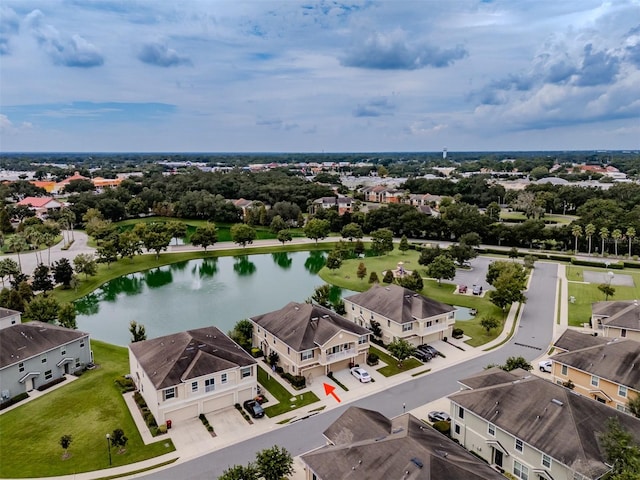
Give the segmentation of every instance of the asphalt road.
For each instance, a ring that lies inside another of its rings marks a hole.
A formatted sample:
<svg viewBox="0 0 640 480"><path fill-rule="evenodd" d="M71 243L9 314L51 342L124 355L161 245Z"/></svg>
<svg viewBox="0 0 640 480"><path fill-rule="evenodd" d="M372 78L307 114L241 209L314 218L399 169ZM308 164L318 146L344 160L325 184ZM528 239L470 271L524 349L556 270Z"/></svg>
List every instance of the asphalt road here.
<svg viewBox="0 0 640 480"><path fill-rule="evenodd" d="M321 433L349 406L357 406L379 411L390 417L401 414L403 402L410 410L459 390L458 380L480 371L490 363L502 363L510 356L522 356L529 360L537 358L548 348L552 340L557 288L557 264L537 262L527 294L527 303L523 308L521 320L513 338L503 346L476 358L404 383L343 406L277 429L246 441L141 477L156 480L210 480L218 477L227 467L238 464L244 465L255 459L255 453L276 444L285 447L294 457L326 443Z"/></svg>

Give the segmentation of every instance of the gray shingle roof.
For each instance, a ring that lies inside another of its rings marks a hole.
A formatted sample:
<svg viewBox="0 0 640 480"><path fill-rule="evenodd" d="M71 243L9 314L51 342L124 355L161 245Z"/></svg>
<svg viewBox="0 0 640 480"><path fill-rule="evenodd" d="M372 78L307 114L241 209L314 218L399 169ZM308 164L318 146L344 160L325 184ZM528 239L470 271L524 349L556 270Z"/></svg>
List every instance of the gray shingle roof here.
<svg viewBox="0 0 640 480"><path fill-rule="evenodd" d="M481 417L565 465L590 478L598 478L609 470L605 463L605 455L598 439L600 434L605 431L607 420L612 417L617 417L622 426L628 430L636 441L640 441L640 421L632 417L586 397L577 394L568 389L532 375L527 379L475 390L465 390L449 395L450 400Z"/></svg>
<svg viewBox="0 0 640 480"><path fill-rule="evenodd" d="M611 340L600 336L596 336L589 334L581 333L575 330L567 329L558 339L554 344L555 347L564 351L573 351L593 346L605 344Z"/></svg>
<svg viewBox="0 0 640 480"><path fill-rule="evenodd" d="M457 381L464 386L473 389L482 388L506 383L525 378L531 375L527 370L517 369L510 371L506 371L497 366L482 371L469 377Z"/></svg>
<svg viewBox="0 0 640 480"><path fill-rule="evenodd" d="M10 316L21 313L18 311L0 307L0 318L4 318Z"/></svg>
<svg viewBox="0 0 640 480"><path fill-rule="evenodd" d="M636 300L633 301L597 302L592 305L592 312L593 316L606 317L601 320L602 324L621 328L640 331L640 306Z"/></svg>
<svg viewBox="0 0 640 480"><path fill-rule="evenodd" d="M640 343L629 339L623 340L613 340L603 344L554 355L550 358L559 363L568 365L574 368L628 387L638 391L640 387Z"/></svg>
<svg viewBox="0 0 640 480"><path fill-rule="evenodd" d="M35 321L10 326L0 330L0 368L16 363L51 350L83 337L89 337L88 333L42 322Z"/></svg>
<svg viewBox="0 0 640 480"><path fill-rule="evenodd" d="M291 302L281 309L251 318L251 320L275 336L294 350L299 352L311 349L324 344L341 331L351 332L359 336L369 334L369 330L354 323L326 308L316 305L305 303Z"/></svg>
<svg viewBox="0 0 640 480"><path fill-rule="evenodd" d="M356 407L351 407L324 432L328 439L338 442L303 455L302 459L321 480L351 479L356 480L385 480L389 479L438 480L494 480L505 479L502 475L449 439L409 414L406 414L391 420L377 412Z"/></svg>
<svg viewBox="0 0 640 480"><path fill-rule="evenodd" d="M140 365L157 389L167 388L201 376L238 367L250 366L258 362L216 327L205 327L134 343L128 346L137 359Z"/></svg>
<svg viewBox="0 0 640 480"><path fill-rule="evenodd" d="M408 323L420 319L424 319L455 311L454 307L428 298L413 291L394 284L387 285L375 285L366 291L345 298L353 303L399 323Z"/></svg>

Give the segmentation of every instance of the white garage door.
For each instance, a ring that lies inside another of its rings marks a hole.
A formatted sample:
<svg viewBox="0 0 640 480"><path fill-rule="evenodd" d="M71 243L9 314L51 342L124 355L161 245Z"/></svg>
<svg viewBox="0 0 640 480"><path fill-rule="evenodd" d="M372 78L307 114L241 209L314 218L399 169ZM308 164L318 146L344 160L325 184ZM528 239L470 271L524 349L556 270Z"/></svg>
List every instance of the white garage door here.
<svg viewBox="0 0 640 480"><path fill-rule="evenodd" d="M238 392L238 396L239 402L241 405L244 401L252 399L254 395L254 391L252 387L245 389Z"/></svg>
<svg viewBox="0 0 640 480"><path fill-rule="evenodd" d="M174 426L180 422L198 417L198 406L194 404L189 406L174 410L165 412L165 417L163 423L167 420L171 420Z"/></svg>
<svg viewBox="0 0 640 480"><path fill-rule="evenodd" d="M203 409L203 413L209 413L214 412L221 409L229 407L234 405L234 397L233 393L230 393L204 402Z"/></svg>

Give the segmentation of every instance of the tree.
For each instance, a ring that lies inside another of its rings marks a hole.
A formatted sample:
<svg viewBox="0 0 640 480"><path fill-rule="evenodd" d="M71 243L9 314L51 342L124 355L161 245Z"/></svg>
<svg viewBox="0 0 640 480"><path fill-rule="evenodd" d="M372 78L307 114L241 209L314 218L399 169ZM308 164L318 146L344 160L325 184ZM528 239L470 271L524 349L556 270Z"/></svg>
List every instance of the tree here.
<svg viewBox="0 0 640 480"><path fill-rule="evenodd" d="M493 261L488 267L485 279L490 285L494 285L498 278L503 274L510 275L514 277L523 284L523 290L527 275L523 266L519 264L505 261Z"/></svg>
<svg viewBox="0 0 640 480"><path fill-rule="evenodd" d="M459 242L462 245L466 245L472 247L479 247L481 240L481 238L479 234L475 232L470 232L465 234L460 237Z"/></svg>
<svg viewBox="0 0 640 480"><path fill-rule="evenodd" d="M640 446L635 441L633 435L622 426L618 418L613 416L607 420L607 430L599 436L600 444L604 451L607 463L612 466L611 473L614 475L625 475L632 474L632 476L612 477L615 478L634 478L636 479L640 477Z"/></svg>
<svg viewBox="0 0 640 480"><path fill-rule="evenodd" d="M58 314L58 322L61 326L72 329L77 329L76 317L76 313L75 306L71 303L65 303L59 307Z"/></svg>
<svg viewBox="0 0 640 480"><path fill-rule="evenodd" d="M393 232L389 229L385 228L381 228L376 230L371 233L372 244L371 249L378 255L383 255L389 252L393 251Z"/></svg>
<svg viewBox="0 0 640 480"><path fill-rule="evenodd" d="M517 248L516 247L512 247L509 251L508 256L510 259L514 260L518 258L519 254L519 252Z"/></svg>
<svg viewBox="0 0 640 480"><path fill-rule="evenodd" d="M359 239L355 241L354 250L354 254L358 256L360 256L365 253L365 247L363 242Z"/></svg>
<svg viewBox="0 0 640 480"><path fill-rule="evenodd" d="M601 256L602 255L604 255L605 251L605 242L606 240L609 236L609 232L608 228L604 227L603 226L600 230L599 234L601 238L602 244Z"/></svg>
<svg viewBox="0 0 640 480"><path fill-rule="evenodd" d="M195 246L202 246L206 252L208 247L214 245L218 240L218 236L216 224L209 222L204 225L197 227L194 233L191 237L191 243Z"/></svg>
<svg viewBox="0 0 640 480"><path fill-rule="evenodd" d="M432 248L423 248L420 253L420 258L419 256L418 262L420 265L427 266L432 263L435 258L441 255L448 254L444 250L440 249L441 248L437 245Z"/></svg>
<svg viewBox="0 0 640 480"><path fill-rule="evenodd" d="M68 289L70 285L74 272L70 262L67 258L61 258L59 261L55 262L52 269L53 273L54 281L58 284L62 284L64 289Z"/></svg>
<svg viewBox="0 0 640 480"><path fill-rule="evenodd" d="M386 270L382 280L383 283L390 284L394 282L394 278L395 278L392 270Z"/></svg>
<svg viewBox="0 0 640 480"><path fill-rule="evenodd" d="M582 226L578 224L574 224L571 231L573 237L574 235L575 239L575 246L574 250L576 255L578 254L578 239L582 236L583 232L582 230Z"/></svg>
<svg viewBox="0 0 640 480"><path fill-rule="evenodd" d="M308 221L303 230L307 238L315 240L317 244L319 239L323 239L327 237L330 231L330 222L327 220L323 220L315 218Z"/></svg>
<svg viewBox="0 0 640 480"><path fill-rule="evenodd" d="M283 229L277 232L277 240L283 244L283 246L286 242L290 242L292 241L292 237L291 232L287 229Z"/></svg>
<svg viewBox="0 0 640 480"><path fill-rule="evenodd" d="M277 234L279 232L287 228L287 225L283 218L279 215L275 215L271 221L270 226L270 231Z"/></svg>
<svg viewBox="0 0 640 480"><path fill-rule="evenodd" d="M63 458L66 458L65 459L69 457L68 450L72 442L72 436L67 434L63 435L62 435L59 441L60 446L62 447L64 451Z"/></svg>
<svg viewBox="0 0 640 480"><path fill-rule="evenodd" d="M357 273L356 274L359 279L362 280L366 277L367 271L367 269L364 263L362 262L360 262L357 269Z"/></svg>
<svg viewBox="0 0 640 480"><path fill-rule="evenodd" d="M14 276L20 273L20 270L18 265L13 259L9 258L5 258L0 261L0 277L2 282L3 288L5 284L5 277L8 277L10 280Z"/></svg>
<svg viewBox="0 0 640 480"><path fill-rule="evenodd" d="M442 279L446 279L451 280L455 277L456 269L454 262L448 255L441 255L437 257L428 265L426 270L429 277L437 279L439 286Z"/></svg>
<svg viewBox="0 0 640 480"><path fill-rule="evenodd" d="M491 202L487 207L485 213L492 221L497 222L499 221L500 217L501 209L498 203L496 202Z"/></svg>
<svg viewBox="0 0 640 480"><path fill-rule="evenodd" d="M43 264L39 264L35 269L33 275L32 286L33 290L46 292L52 290L54 285L51 276L49 267Z"/></svg>
<svg viewBox="0 0 640 480"><path fill-rule="evenodd" d="M97 272L97 262L92 254L78 254L74 259L74 263L75 271L80 274L81 273L85 273L85 280L89 275L94 276Z"/></svg>
<svg viewBox="0 0 640 480"><path fill-rule="evenodd" d="M110 441L112 446L118 448L118 453L123 453L126 445L128 441L128 437L126 437L123 430L117 427L112 433L110 437Z"/></svg>
<svg viewBox="0 0 640 480"><path fill-rule="evenodd" d="M31 300L27 306L25 314L31 321L39 321L47 323L53 323L58 317L59 309L59 305L56 299L52 297L43 295L38 295Z"/></svg>
<svg viewBox="0 0 640 480"><path fill-rule="evenodd" d="M516 357L512 356L508 357L505 363L501 368L506 371L511 371L517 368L520 368L527 371L531 371L533 368L532 366L524 357L520 356Z"/></svg>
<svg viewBox="0 0 640 480"><path fill-rule="evenodd" d="M375 337L378 338L382 338L383 334L381 327L381 324L375 320L370 320L370 329Z"/></svg>
<svg viewBox="0 0 640 480"><path fill-rule="evenodd" d="M331 303L330 299L331 295L331 285L325 284L315 288L311 298L312 301L317 303L317 304L330 309Z"/></svg>
<svg viewBox="0 0 640 480"><path fill-rule="evenodd" d="M128 257L132 262L134 256L142 253L141 241L138 235L134 231L130 230L122 233L118 235L116 244L119 255L123 258Z"/></svg>
<svg viewBox="0 0 640 480"><path fill-rule="evenodd" d="M234 242L240 245L244 248L248 244L252 244L256 237L256 230L252 227L246 224L234 224L230 230L231 236Z"/></svg>
<svg viewBox="0 0 640 480"><path fill-rule="evenodd" d="M398 249L404 254L410 247L406 235L403 235L401 238Z"/></svg>
<svg viewBox="0 0 640 480"><path fill-rule="evenodd" d="M6 244L7 249L16 254L18 259L19 270L22 271L20 255L20 251L21 252L26 249L27 243L25 238L21 233L17 233L7 239Z"/></svg>
<svg viewBox="0 0 640 480"><path fill-rule="evenodd" d="M399 365L402 366L404 360L409 357L415 353L415 347L407 341L402 338L398 338L393 341L387 346L387 350L399 361Z"/></svg>
<svg viewBox="0 0 640 480"><path fill-rule="evenodd" d="M146 330L143 324L138 324L135 320L130 321L129 331L132 336L132 344L140 341L144 341L147 339L146 334Z"/></svg>
<svg viewBox="0 0 640 480"><path fill-rule="evenodd" d="M362 228L359 224L352 222L344 226L341 231L341 236L344 238L349 239L349 241L353 241L353 239L361 239L363 236Z"/></svg>
<svg viewBox="0 0 640 480"><path fill-rule="evenodd" d="M622 231L619 229L614 229L611 233L611 237L614 241L614 250L616 258L618 255L618 242L622 237Z"/></svg>
<svg viewBox="0 0 640 480"><path fill-rule="evenodd" d="M377 272L373 271L370 274L369 278L368 283L379 283L379 278Z"/></svg>
<svg viewBox="0 0 640 480"><path fill-rule="evenodd" d="M333 250L327 255L326 266L331 270L335 270L340 268L342 264L342 257L339 251Z"/></svg>
<svg viewBox="0 0 640 480"><path fill-rule="evenodd" d="M256 454L256 466L259 473L266 480L279 480L294 473L293 464L293 458L285 448L275 445L272 447L261 451Z"/></svg>
<svg viewBox="0 0 640 480"><path fill-rule="evenodd" d="M449 247L447 253L457 262L459 266L463 266L465 263L474 258L477 257L477 253L475 249L471 246L464 243L454 244Z"/></svg>
<svg viewBox="0 0 640 480"><path fill-rule="evenodd" d="M524 267L529 270L533 269L537 258L536 256L528 254L529 255L525 255L524 260Z"/></svg>
<svg viewBox="0 0 640 480"><path fill-rule="evenodd" d="M171 240L171 233L166 228L164 224L154 222L147 224L137 224L134 228L134 232L136 232L140 238L145 248L149 251L155 251L156 255L156 259L158 259L160 252L166 250Z"/></svg>
<svg viewBox="0 0 640 480"><path fill-rule="evenodd" d="M111 239L102 241L96 248L97 261L101 263L107 263L109 269L111 263L117 261L118 252L118 248L114 239Z"/></svg>
<svg viewBox="0 0 640 480"><path fill-rule="evenodd" d="M585 235L587 236L588 242L588 255L591 255L592 239L592 238L596 231L596 227L591 223L590 223L585 226Z"/></svg>
<svg viewBox="0 0 640 480"><path fill-rule="evenodd" d="M178 238L184 238L187 233L187 225L180 221L171 221L164 224L167 231L171 236L171 237L176 239L176 246Z"/></svg>
<svg viewBox="0 0 640 480"><path fill-rule="evenodd" d="M628 227L626 231L626 235L628 242L628 256L631 257L632 253L632 243L633 239L636 235L636 231L634 227Z"/></svg>
<svg viewBox="0 0 640 480"><path fill-rule="evenodd" d="M613 297L615 295L616 289L609 284L607 283L601 283L603 284L599 284L597 288L605 295L605 302L606 300L607 302L609 297Z"/></svg>
<svg viewBox="0 0 640 480"><path fill-rule="evenodd" d="M630 413L636 417L640 418L640 395L635 395L634 397L630 397L627 402L627 409L628 407Z"/></svg>
<svg viewBox="0 0 640 480"><path fill-rule="evenodd" d="M221 476L218 477L218 480L258 480L259 474L256 467L251 462L245 467L239 465L235 465L224 470Z"/></svg>
<svg viewBox="0 0 640 480"><path fill-rule="evenodd" d="M246 319L244 319L237 322L234 327L232 331L229 332L229 337L241 346L241 347L247 351L250 351L252 346L253 326L251 322Z"/></svg>
<svg viewBox="0 0 640 480"><path fill-rule="evenodd" d="M487 334L489 334L491 330L492 330L499 327L500 325L500 321L496 318L492 316L488 316L490 317L485 317L481 319L480 324L487 332Z"/></svg>
<svg viewBox="0 0 640 480"><path fill-rule="evenodd" d="M40 229L43 235L44 242L47 246L48 250L48 260L47 264L50 265L51 264L50 257L51 248L56 242L57 237L60 235L61 230L59 224L56 222L51 220L47 220L41 225Z"/></svg>

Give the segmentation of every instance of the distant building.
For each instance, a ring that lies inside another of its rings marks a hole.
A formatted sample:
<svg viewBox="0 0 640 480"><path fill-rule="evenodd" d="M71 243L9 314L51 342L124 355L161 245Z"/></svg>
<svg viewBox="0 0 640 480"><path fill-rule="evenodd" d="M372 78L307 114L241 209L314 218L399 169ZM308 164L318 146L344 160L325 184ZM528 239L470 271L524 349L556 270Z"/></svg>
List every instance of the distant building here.
<svg viewBox="0 0 640 480"><path fill-rule="evenodd" d="M25 197L24 199L17 203L17 205L22 206L26 206L33 210L38 217L43 217L47 215L49 211L61 208L64 205L60 202L51 197Z"/></svg>
<svg viewBox="0 0 640 480"><path fill-rule="evenodd" d="M340 197L322 197L313 201L311 208L312 210L311 214L316 214L319 210L324 209L336 208L339 215L343 215L346 213L353 213L353 205L355 201L352 197Z"/></svg>

